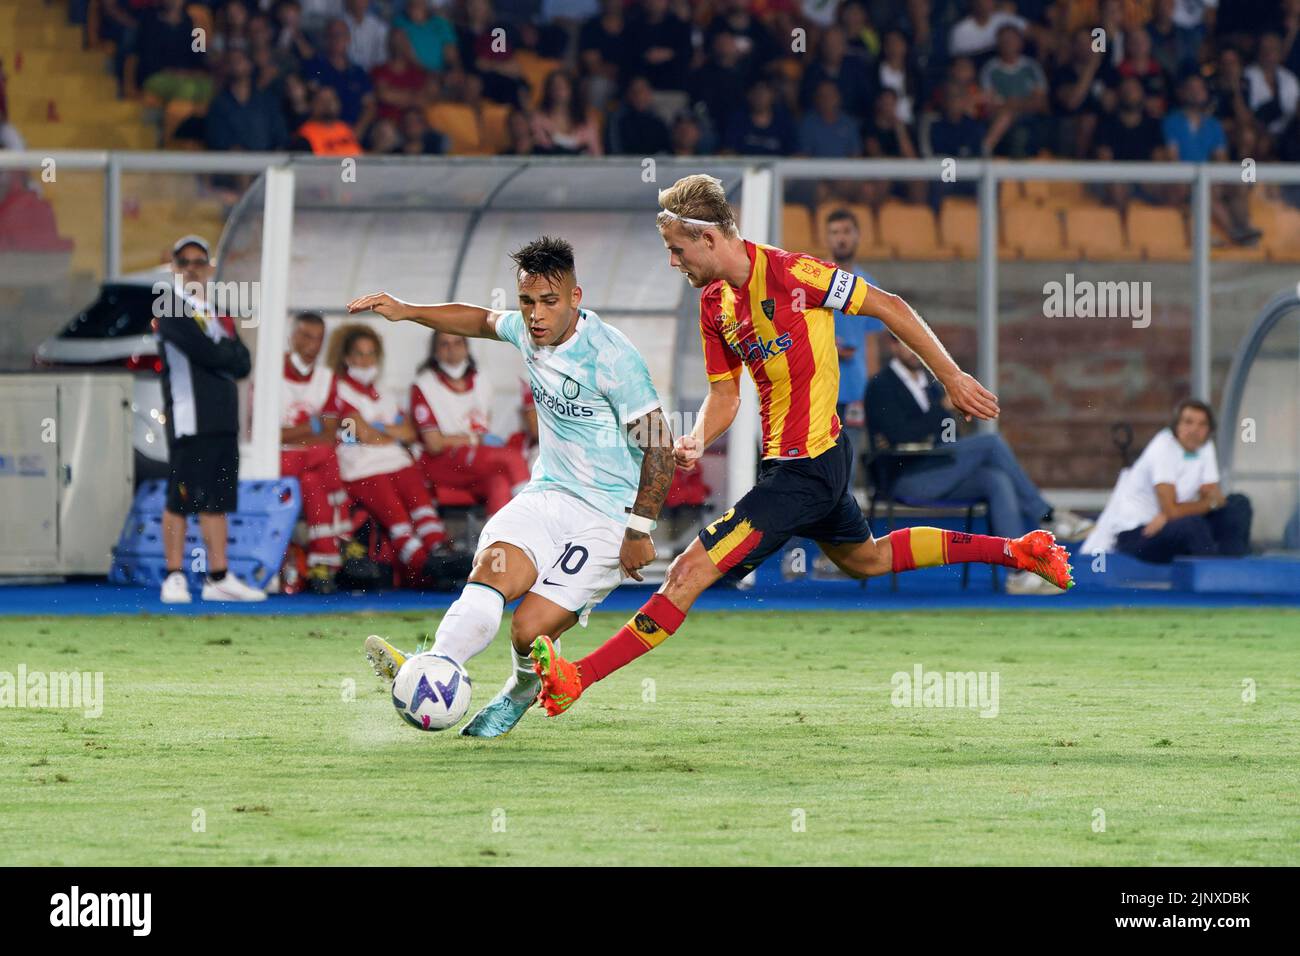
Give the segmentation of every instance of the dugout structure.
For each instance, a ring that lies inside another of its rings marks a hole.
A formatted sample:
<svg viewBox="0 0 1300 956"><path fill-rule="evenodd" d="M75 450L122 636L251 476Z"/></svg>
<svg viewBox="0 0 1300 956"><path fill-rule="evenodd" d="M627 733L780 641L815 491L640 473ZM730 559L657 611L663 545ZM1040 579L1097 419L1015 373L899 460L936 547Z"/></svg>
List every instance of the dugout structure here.
<svg viewBox="0 0 1300 956"><path fill-rule="evenodd" d="M698 293L668 268L666 251L654 226L657 190L689 172L705 171L720 178L744 216L746 167L727 161L685 164L668 160L447 159L434 166L414 158L363 158L352 164L297 157L264 172L250 186L228 219L218 252L219 281L258 286L261 304L247 337L256 355L247 445L251 477L269 477L278 465L278 447L257 423L278 420L278 411L259 388L277 391L280 344L287 333L279 318L305 309L324 313L330 328L345 320L345 303L367 292L385 290L415 302L463 301L509 310L518 304L510 252L540 235L562 236L573 243L584 304L627 334L645 357L668 412L694 412L705 391L697 331ZM506 434L517 426L524 371L518 352L502 344L471 342L472 352L494 395L494 429ZM386 345L383 384L402 393L427 355L430 332L418 325L361 317L380 331ZM272 363L256 357L262 342L276 342ZM750 209L747 218L767 227L766 209ZM676 432L691 421L680 414L671 418ZM767 188L749 190L750 198L769 199ZM717 474L715 484L726 486L726 474Z"/></svg>

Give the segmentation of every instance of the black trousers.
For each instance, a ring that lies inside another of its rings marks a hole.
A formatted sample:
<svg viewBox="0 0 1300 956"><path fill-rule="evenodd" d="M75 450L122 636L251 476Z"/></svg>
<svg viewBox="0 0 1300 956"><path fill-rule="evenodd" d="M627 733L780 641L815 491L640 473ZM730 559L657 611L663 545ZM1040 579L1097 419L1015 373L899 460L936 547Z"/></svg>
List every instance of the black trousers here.
<svg viewBox="0 0 1300 956"><path fill-rule="evenodd" d="M1248 554L1252 509L1249 499L1239 493L1227 496L1225 506L1204 515L1186 517L1169 521L1155 536L1143 537L1141 528L1130 529L1117 536L1117 550L1150 563L1169 563L1177 556L1240 556Z"/></svg>

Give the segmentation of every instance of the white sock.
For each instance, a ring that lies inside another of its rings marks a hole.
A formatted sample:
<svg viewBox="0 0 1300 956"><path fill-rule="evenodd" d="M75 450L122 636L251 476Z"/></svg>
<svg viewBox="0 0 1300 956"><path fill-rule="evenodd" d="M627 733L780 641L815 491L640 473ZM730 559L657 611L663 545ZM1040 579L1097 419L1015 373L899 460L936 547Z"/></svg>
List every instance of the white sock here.
<svg viewBox="0 0 1300 956"><path fill-rule="evenodd" d="M502 595L491 587L473 582L466 584L460 596L448 609L438 626L432 651L449 657L463 667L470 659L487 648L497 634L503 614L504 602Z"/></svg>
<svg viewBox="0 0 1300 956"><path fill-rule="evenodd" d="M517 703L527 703L535 699L540 689L540 679L533 669L533 661L529 654L520 655L512 643L510 647L514 670L501 692ZM560 641L557 639L553 641L557 654L560 654Z"/></svg>

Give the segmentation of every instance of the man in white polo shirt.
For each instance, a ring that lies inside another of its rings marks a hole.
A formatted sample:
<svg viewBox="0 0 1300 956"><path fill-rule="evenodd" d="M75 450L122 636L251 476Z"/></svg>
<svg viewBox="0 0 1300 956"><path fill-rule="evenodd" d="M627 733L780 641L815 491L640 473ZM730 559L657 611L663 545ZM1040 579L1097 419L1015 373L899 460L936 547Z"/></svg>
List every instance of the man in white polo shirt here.
<svg viewBox="0 0 1300 956"><path fill-rule="evenodd" d="M1170 427L1161 430L1149 443L1133 466L1122 474L1094 530L1081 549L1089 555L1113 549L1151 563L1168 563L1180 555L1205 556L1209 555L1240 556L1248 553L1252 510L1249 500L1242 494L1224 495L1220 489L1215 445L1211 438L1215 425L1212 409L1200 400L1186 399L1178 404Z"/></svg>

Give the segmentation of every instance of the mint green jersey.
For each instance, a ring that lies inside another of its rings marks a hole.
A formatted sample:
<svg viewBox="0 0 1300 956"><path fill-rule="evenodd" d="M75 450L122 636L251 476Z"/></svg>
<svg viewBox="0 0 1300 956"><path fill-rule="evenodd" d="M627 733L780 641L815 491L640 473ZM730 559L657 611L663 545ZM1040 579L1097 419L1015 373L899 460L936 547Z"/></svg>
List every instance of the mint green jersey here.
<svg viewBox="0 0 1300 956"><path fill-rule="evenodd" d="M615 520L624 521L638 491L643 452L628 441L627 425L662 405L643 358L623 333L603 322L593 311L581 309L574 334L560 346L535 347L519 310L501 314L496 323L497 337L516 346L523 355L538 418L539 452L526 490L557 490L573 495Z"/></svg>

